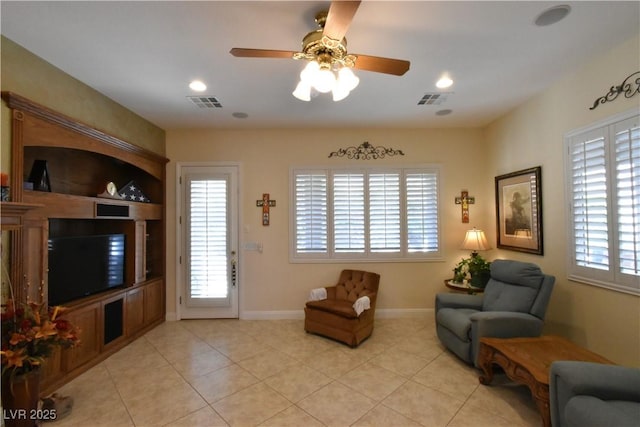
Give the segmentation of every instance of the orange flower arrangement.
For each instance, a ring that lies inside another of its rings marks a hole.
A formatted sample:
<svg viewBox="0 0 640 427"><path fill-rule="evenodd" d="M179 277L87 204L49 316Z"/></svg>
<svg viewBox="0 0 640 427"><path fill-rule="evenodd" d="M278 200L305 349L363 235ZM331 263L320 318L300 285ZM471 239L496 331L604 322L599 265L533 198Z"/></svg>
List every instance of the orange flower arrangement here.
<svg viewBox="0 0 640 427"><path fill-rule="evenodd" d="M47 308L44 303L28 303L21 307L16 307L13 300L8 300L1 316L2 335L0 351L3 377L8 372L11 376L27 373L39 368L44 360L51 355L55 347L71 348L79 344L79 330L68 321L60 317L67 309L58 306Z"/></svg>

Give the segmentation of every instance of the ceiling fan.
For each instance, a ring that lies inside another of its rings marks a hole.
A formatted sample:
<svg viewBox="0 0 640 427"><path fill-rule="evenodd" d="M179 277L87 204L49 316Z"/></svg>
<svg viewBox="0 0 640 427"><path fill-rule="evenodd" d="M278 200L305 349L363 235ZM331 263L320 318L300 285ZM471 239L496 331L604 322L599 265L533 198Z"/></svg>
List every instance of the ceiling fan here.
<svg viewBox="0 0 640 427"><path fill-rule="evenodd" d="M236 48L232 48L230 52L233 56L240 57L265 58L282 58L310 61L300 75L301 79L293 95L302 100L310 101L311 88L323 93L332 92L334 101L338 101L345 98L353 88L357 86L359 79L352 73L351 68L400 76L409 70L410 62L403 60L348 53L345 35L361 2L357 1L333 1L328 11L321 11L316 16L316 21L320 29L308 33L302 40L302 48L300 52L279 50Z"/></svg>

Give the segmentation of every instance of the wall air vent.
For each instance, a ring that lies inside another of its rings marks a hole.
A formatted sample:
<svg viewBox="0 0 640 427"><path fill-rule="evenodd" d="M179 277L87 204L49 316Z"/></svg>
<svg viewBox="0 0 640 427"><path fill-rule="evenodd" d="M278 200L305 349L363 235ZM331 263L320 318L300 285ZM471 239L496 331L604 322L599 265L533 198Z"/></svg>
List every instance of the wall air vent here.
<svg viewBox="0 0 640 427"><path fill-rule="evenodd" d="M216 97L210 96L186 96L192 102L199 108L209 109L212 108L222 108L222 104L220 102Z"/></svg>
<svg viewBox="0 0 640 427"><path fill-rule="evenodd" d="M450 93L444 92L446 93L436 92L430 92L432 93L427 93L418 101L418 105L440 105L446 101Z"/></svg>

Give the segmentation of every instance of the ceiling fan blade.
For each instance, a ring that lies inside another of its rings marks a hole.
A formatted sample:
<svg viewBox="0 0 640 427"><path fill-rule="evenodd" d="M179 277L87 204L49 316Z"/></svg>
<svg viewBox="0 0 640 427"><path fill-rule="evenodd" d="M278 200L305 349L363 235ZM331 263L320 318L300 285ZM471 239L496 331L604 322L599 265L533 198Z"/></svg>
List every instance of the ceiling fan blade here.
<svg viewBox="0 0 640 427"><path fill-rule="evenodd" d="M266 58L278 58L291 59L296 52L291 51L260 49L236 48L232 48L230 51L231 54L236 57L243 57Z"/></svg>
<svg viewBox="0 0 640 427"><path fill-rule="evenodd" d="M383 73L400 76L405 74L410 69L410 62L405 60L400 60L396 59L379 57L356 54L352 54L357 57L355 63L354 68L357 69Z"/></svg>
<svg viewBox="0 0 640 427"><path fill-rule="evenodd" d="M361 2L359 1L333 1L330 6L325 24L324 26L323 35L335 40L342 41Z"/></svg>

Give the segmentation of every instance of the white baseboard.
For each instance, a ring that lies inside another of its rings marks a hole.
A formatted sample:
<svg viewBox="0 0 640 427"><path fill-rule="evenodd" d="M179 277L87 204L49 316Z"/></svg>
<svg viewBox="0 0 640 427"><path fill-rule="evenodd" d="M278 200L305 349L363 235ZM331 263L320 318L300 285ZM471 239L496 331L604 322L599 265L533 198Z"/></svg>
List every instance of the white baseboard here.
<svg viewBox="0 0 640 427"><path fill-rule="evenodd" d="M434 308L417 308L415 309L376 309L376 318L413 318L429 316L434 316Z"/></svg>
<svg viewBox="0 0 640 427"><path fill-rule="evenodd" d="M284 311L242 311L240 314L240 319L249 320L284 320L291 319L293 320L304 319L304 310L286 310ZM425 308L423 309L376 309L376 318L407 318L433 316L434 310L433 308Z"/></svg>
<svg viewBox="0 0 640 427"><path fill-rule="evenodd" d="M241 311L240 315L240 319L247 320L275 320L300 319L304 319L304 310L284 310L282 311Z"/></svg>

